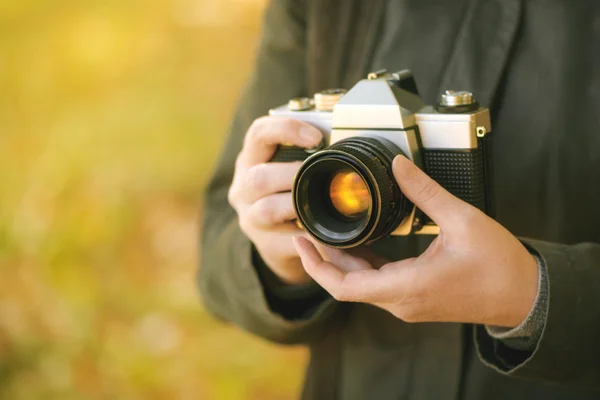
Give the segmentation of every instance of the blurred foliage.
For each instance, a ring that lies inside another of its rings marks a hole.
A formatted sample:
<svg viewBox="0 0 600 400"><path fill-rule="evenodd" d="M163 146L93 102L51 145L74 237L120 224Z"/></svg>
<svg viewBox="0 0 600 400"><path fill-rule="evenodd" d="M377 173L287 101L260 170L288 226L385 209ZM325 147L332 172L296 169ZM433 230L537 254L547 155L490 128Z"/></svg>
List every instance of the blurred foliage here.
<svg viewBox="0 0 600 400"><path fill-rule="evenodd" d="M10 399L265 399L296 398L306 354L302 349L280 349L214 320L202 310L196 288L198 224L202 190L211 171L238 93L250 69L265 0L106 0L102 2L11 0L0 5L0 268L0 397Z"/></svg>

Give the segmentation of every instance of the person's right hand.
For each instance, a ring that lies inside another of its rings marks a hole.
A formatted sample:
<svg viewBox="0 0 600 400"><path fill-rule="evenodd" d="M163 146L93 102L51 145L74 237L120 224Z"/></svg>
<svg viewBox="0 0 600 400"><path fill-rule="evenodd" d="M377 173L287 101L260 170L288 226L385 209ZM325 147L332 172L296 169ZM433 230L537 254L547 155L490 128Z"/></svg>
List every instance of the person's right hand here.
<svg viewBox="0 0 600 400"><path fill-rule="evenodd" d="M305 271L292 241L293 237L305 234L292 222L296 218L291 191L294 177L300 166L301 162L285 163L269 163L279 144L290 144L301 147L310 148L318 145L322 138L321 132L310 124L292 119L277 117L261 117L252 124L246 135L243 147L236 160L234 178L228 194L228 201L238 214L241 229L253 243L265 263L280 279L289 284L300 284L310 282L311 278Z"/></svg>

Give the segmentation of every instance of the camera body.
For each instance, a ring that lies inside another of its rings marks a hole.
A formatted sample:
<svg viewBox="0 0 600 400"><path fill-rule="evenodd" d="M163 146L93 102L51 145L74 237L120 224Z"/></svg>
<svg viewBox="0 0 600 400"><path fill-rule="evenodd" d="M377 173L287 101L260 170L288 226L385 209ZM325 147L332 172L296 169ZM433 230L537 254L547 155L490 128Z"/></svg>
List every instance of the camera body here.
<svg viewBox="0 0 600 400"><path fill-rule="evenodd" d="M390 149L390 154L403 154L451 193L488 214L492 214L492 204L489 147L491 128L489 109L479 106L470 92L445 91L436 106L426 105L419 96L412 73L406 70L390 74L384 70L369 74L368 78L360 81L347 92L340 89L327 90L316 94L314 99L294 98L286 105L270 110L270 115L292 118L310 123L322 131L324 138L322 145L314 150L281 145L272 160L281 162L303 160L308 164L322 152L338 147L357 139L380 143L379 147ZM409 204L399 221L386 235L438 234L440 229L413 205ZM375 148L365 160L381 161ZM301 215L304 205L296 204L302 226L308 228ZM381 181L376 189L369 189L372 197L381 191ZM392 179L391 164L384 168ZM361 242L347 246L343 244L336 247L353 247ZM303 171L302 166L296 180L300 179ZM296 183L293 190L301 190ZM307 229L312 235L315 230Z"/></svg>

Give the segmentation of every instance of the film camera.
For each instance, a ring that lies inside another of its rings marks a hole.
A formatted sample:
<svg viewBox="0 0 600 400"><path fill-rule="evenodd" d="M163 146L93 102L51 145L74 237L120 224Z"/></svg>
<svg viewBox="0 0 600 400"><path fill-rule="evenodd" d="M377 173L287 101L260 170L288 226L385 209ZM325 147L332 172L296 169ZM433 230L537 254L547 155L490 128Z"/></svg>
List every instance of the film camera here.
<svg viewBox="0 0 600 400"><path fill-rule="evenodd" d="M389 74L384 70L370 74L349 90L332 89L317 93L313 98L293 98L288 104L271 110L270 115L289 117L311 123L322 131L325 139L319 148L307 149L283 145L279 147L272 160L278 162L303 161L293 185L293 198L299 224L316 240L331 247L348 248L373 241L389 235L438 234L440 229L403 195L392 174L392 162L395 156L402 155L408 158L451 193L490 215L492 211L489 146L491 128L489 110L480 106L469 91L445 91L436 106L425 105L419 95L412 73L407 70Z"/></svg>

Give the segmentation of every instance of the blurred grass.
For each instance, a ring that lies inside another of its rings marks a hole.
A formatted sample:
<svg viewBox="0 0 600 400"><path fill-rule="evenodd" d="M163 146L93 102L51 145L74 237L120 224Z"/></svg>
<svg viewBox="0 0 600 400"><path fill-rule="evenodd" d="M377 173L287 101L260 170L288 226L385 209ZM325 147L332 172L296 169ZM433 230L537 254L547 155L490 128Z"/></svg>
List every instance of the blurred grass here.
<svg viewBox="0 0 600 400"><path fill-rule="evenodd" d="M296 398L306 354L301 350L280 349L218 322L202 311L196 289L198 223L202 189L211 171L238 93L250 69L265 0L109 0L102 2L11 0L0 5L0 277L0 397L10 399L96 399L100 398L147 399L267 399Z"/></svg>

